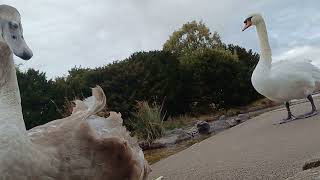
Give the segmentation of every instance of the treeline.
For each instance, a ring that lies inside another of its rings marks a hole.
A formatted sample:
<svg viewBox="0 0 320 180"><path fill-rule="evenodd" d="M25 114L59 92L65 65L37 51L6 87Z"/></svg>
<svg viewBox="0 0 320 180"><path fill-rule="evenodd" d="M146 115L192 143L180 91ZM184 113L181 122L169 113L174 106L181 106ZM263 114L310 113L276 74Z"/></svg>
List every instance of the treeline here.
<svg viewBox="0 0 320 180"><path fill-rule="evenodd" d="M121 112L125 120L130 119L135 111L137 101L145 101L162 105L164 113L169 116L174 116L187 113L207 113L213 110L225 109L236 106L246 105L260 97L253 88L250 81L251 74L259 58L258 54L235 45L226 45L222 43L217 33L211 34L209 30L202 22L198 23L194 21L186 24L179 30L175 32L164 45L163 50L135 53L126 59L109 64L103 67L93 69L83 68L74 68L70 70L68 76L50 80L46 79L45 73L30 69L25 72L18 71L18 79L20 87L24 118L28 129L33 127L67 115L70 111L70 102L76 98L83 98L91 95L91 88L99 84L106 92L108 109Z"/></svg>

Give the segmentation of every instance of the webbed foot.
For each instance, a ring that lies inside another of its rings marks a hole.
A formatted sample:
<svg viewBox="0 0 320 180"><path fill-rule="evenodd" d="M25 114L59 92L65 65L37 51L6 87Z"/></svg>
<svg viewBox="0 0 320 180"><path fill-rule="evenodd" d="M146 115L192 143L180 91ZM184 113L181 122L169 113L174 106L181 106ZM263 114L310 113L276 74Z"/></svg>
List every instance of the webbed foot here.
<svg viewBox="0 0 320 180"><path fill-rule="evenodd" d="M303 119L304 118L308 118L314 116L318 114L318 111L316 110L314 110L310 112L302 115L300 115L297 117Z"/></svg>
<svg viewBox="0 0 320 180"><path fill-rule="evenodd" d="M297 119L296 117L291 114L292 115L290 115L286 118L281 120L280 122L279 120L279 124L283 124Z"/></svg>

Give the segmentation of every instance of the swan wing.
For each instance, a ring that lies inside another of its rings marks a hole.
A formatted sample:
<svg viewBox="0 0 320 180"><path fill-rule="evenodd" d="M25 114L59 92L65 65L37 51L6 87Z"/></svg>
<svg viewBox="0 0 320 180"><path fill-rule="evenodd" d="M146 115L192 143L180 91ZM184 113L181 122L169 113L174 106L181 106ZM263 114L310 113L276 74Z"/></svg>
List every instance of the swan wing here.
<svg viewBox="0 0 320 180"><path fill-rule="evenodd" d="M65 156L71 159L68 163L68 167L78 167L80 160L83 169L82 173L92 172L104 174L107 179L125 179L123 178L114 178L115 177L123 177L124 175L116 171L118 168L113 168L112 164L118 164L123 162L122 168L123 170L128 169L128 172L131 172L130 177L140 177L136 179L146 179L150 171L150 167L147 161L145 160L144 155L135 137L131 137L129 132L123 125L123 120L121 117L121 113L110 112L110 116L106 118L95 115L98 112L105 106L106 100L105 94L101 88L98 86L92 89L92 96L83 101L79 100L75 101L76 106L73 111L72 115L63 119L53 121L41 126L36 127L28 132L29 136L33 143L46 148L59 152L59 156L64 157ZM102 170L95 172L91 162L101 163L98 165L102 167L111 164L111 167L104 172ZM70 171L68 175L70 175L75 171ZM84 178L88 174L81 174ZM119 162L119 157L124 160ZM112 176L112 178L108 178L108 175ZM70 152L72 152L72 156L70 156Z"/></svg>
<svg viewBox="0 0 320 180"><path fill-rule="evenodd" d="M313 65L310 60L294 60L290 61L288 60L277 62L272 64L270 80L268 86L272 88L270 90L271 95L277 99L282 100L297 99L302 98L310 94L320 87L320 69Z"/></svg>
<svg viewBox="0 0 320 180"><path fill-rule="evenodd" d="M92 88L92 96L91 96L87 98L83 101L79 100L75 100L74 102L76 106L73 108L72 115L79 114L80 112L83 116L83 119L85 119L92 115L93 115L99 112L105 107L106 103L106 98L104 93L101 87L99 86L94 87L96 88Z"/></svg>
<svg viewBox="0 0 320 180"><path fill-rule="evenodd" d="M305 59L307 60L284 60L277 62L273 63L272 66L271 71L275 78L276 78L280 76L280 78L285 76L289 78L290 79L298 81L301 80L305 80L305 78L309 78L307 79L312 80L315 82L319 82L320 80L320 69L311 63L313 61Z"/></svg>

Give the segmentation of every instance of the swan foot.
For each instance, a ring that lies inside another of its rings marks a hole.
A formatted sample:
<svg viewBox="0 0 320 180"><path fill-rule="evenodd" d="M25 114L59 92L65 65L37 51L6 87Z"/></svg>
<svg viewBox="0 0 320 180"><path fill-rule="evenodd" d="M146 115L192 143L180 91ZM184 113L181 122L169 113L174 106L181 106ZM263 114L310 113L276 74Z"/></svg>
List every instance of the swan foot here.
<svg viewBox="0 0 320 180"><path fill-rule="evenodd" d="M285 101L285 106L288 114L287 118L283 119L279 122L279 124L283 124L297 119L291 112L290 108L290 104L288 100L286 103Z"/></svg>
<svg viewBox="0 0 320 180"><path fill-rule="evenodd" d="M294 120L299 119L293 115L292 115L291 111L288 111L288 117L284 119L283 118L280 122L279 120L279 124L282 124L293 121Z"/></svg>
<svg viewBox="0 0 320 180"><path fill-rule="evenodd" d="M289 122L290 122L297 119L295 116L291 115L292 116L281 120L279 123L279 124L283 124Z"/></svg>
<svg viewBox="0 0 320 180"><path fill-rule="evenodd" d="M291 114L291 116L288 116L288 117L284 119L279 122L278 123L278 124L282 124L290 122L295 120L308 118L314 116L318 114L318 111L316 110L314 110L310 112L302 115L300 115L296 117Z"/></svg>
<svg viewBox="0 0 320 180"><path fill-rule="evenodd" d="M310 112L299 116L297 117L300 119L308 118L314 116L318 114L318 111L316 110L314 110Z"/></svg>

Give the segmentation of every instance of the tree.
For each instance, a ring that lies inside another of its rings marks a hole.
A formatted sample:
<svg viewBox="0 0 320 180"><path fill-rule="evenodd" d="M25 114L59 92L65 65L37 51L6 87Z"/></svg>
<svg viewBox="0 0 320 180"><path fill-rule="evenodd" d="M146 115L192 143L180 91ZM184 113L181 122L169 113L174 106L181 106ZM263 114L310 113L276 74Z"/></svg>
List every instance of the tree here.
<svg viewBox="0 0 320 180"><path fill-rule="evenodd" d="M219 34L217 32L211 33L209 29L202 21L198 22L197 21L193 21L185 24L178 30L174 32L173 33L163 46L163 50L166 51L179 55L189 54L198 49L207 48L213 48L217 46L222 44Z"/></svg>
<svg viewBox="0 0 320 180"><path fill-rule="evenodd" d="M184 71L189 71L190 76L189 81L194 83L184 83L185 99L187 104L192 104L193 102L197 102L197 113L205 113L209 111L210 104L214 103L217 108L225 108L227 109L231 107L245 105L255 100L260 97L253 88L250 81L251 73L248 73L250 68L244 61L238 59L239 57L235 56L230 50L218 49L211 49L207 48L200 52L195 52L190 56L184 56L183 58L193 59L194 63L189 64L189 66L184 66ZM243 56L247 61L251 61L255 56Z"/></svg>
<svg viewBox="0 0 320 180"><path fill-rule="evenodd" d="M52 120L57 119L63 117L58 111L56 106L53 101L54 100L59 97L63 98L63 96L61 97L61 93L57 92L53 83L53 81L46 79L45 73L32 69L27 70L26 72L22 72L17 68L17 78L18 78L22 102L24 121L25 119L26 128L29 129L38 125L44 124Z"/></svg>
<svg viewBox="0 0 320 180"><path fill-rule="evenodd" d="M121 112L124 118L128 117L135 111L136 101L147 101L151 103L155 102L160 105L164 100L164 107L166 111L175 112L179 112L179 101L178 92L176 86L178 85L179 65L177 58L170 53L161 51L151 51L149 52L139 52L122 61L113 63L103 68L96 69L95 72L90 75L90 81L97 76L103 77L100 83L102 87L105 91L107 96L107 104L110 109ZM99 74L101 75L94 75Z"/></svg>

